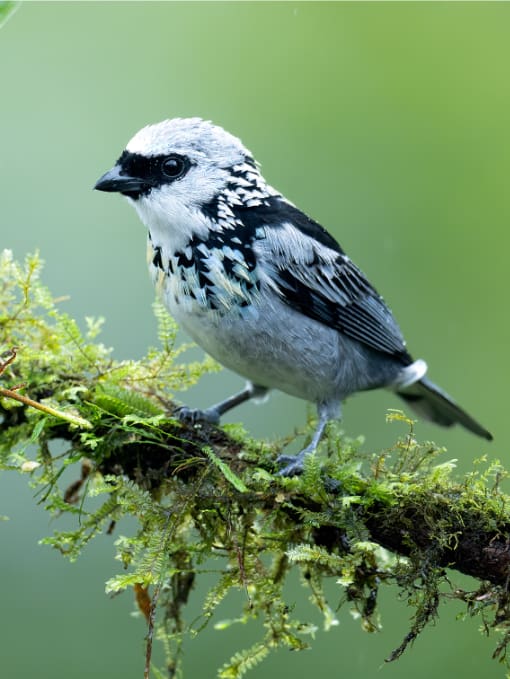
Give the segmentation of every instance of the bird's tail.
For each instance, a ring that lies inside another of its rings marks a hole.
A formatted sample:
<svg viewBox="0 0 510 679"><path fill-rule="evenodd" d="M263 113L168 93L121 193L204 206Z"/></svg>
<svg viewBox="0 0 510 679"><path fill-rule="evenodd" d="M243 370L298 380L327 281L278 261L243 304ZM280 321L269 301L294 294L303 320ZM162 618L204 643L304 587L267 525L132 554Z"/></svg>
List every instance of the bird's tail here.
<svg viewBox="0 0 510 679"><path fill-rule="evenodd" d="M455 403L451 397L439 387L424 376L415 382L397 387L396 393L421 416L437 424L448 427L458 423L473 433L488 440L493 440L492 435L465 411Z"/></svg>

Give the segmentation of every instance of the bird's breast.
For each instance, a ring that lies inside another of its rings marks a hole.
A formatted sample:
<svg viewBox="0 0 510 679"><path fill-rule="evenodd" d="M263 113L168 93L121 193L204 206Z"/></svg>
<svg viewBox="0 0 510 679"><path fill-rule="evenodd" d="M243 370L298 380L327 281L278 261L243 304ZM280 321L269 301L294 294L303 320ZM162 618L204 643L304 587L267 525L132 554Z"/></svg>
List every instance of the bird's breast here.
<svg viewBox="0 0 510 679"><path fill-rule="evenodd" d="M242 313L242 310L252 305L258 296L260 288L253 251L240 247L241 243L226 242L218 234L205 241L197 238L190 239L184 246L177 250L168 248L163 244L149 239L148 256L149 268L153 281L172 313L176 315L207 315L210 311L214 316L235 313Z"/></svg>
<svg viewBox="0 0 510 679"><path fill-rule="evenodd" d="M234 269L231 256L205 266L191 259L185 260L189 252L167 254L153 246L149 253L149 266L153 280L166 307L179 324L200 347L226 367L258 384L279 389L297 397L313 401L337 391L336 380L340 355L338 334L310 319L301 318L274 295L250 277L250 272L239 262L241 269Z"/></svg>
<svg viewBox="0 0 510 679"><path fill-rule="evenodd" d="M350 393L375 386L368 370L370 352L358 342L288 306L272 288L259 278L256 265L250 263L241 251L227 246L219 255L203 244L190 244L176 252L168 252L153 242L149 249L149 266L153 280L165 305L173 317L198 345L224 366L262 386L279 389L294 396L316 402L334 398L343 398Z"/></svg>

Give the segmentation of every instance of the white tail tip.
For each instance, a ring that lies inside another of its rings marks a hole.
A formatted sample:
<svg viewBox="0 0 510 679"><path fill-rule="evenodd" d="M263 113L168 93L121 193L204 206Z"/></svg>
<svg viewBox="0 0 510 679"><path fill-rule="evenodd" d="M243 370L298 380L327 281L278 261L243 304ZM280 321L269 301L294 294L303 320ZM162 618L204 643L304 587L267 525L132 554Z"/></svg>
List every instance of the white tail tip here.
<svg viewBox="0 0 510 679"><path fill-rule="evenodd" d="M418 359L411 364L405 367L399 374L394 384L399 389L408 387L421 379L425 376L428 367L425 361L421 359Z"/></svg>

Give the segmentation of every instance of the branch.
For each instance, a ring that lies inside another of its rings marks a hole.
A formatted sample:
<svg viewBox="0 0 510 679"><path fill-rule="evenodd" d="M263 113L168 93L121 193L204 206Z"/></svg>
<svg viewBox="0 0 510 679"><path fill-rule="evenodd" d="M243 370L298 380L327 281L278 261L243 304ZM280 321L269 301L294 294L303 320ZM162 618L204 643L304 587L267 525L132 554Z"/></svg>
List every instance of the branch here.
<svg viewBox="0 0 510 679"><path fill-rule="evenodd" d="M455 588L445 596L465 601L468 614L483 613L485 629L496 627L504 634L493 655L504 658L510 635L510 600L508 589L510 566L510 519L507 496L498 489L502 471L497 462L483 475L474 474L462 484L451 481L452 464L434 466L433 462L440 449L428 444L421 446L415 441L411 421L396 416L411 425L411 433L399 441L392 452L402 455L395 464L399 474L385 467L389 453L372 457L372 477L352 471L352 458L357 454L351 443L333 442L337 459L328 461L322 470L317 460L311 462L303 478L291 480L272 475L276 470L268 454L255 456L245 453L251 442L232 438L212 426L186 427L177 451L172 442L175 432L169 436L166 452L145 445L138 455L133 456L133 449L118 452L101 470L106 474L116 469L144 484L150 477L150 486L159 485L171 474L180 478L192 490L205 483L203 464L207 463L203 450L212 448L230 471L223 479L209 463L208 484L219 489L219 495L206 495L205 506L228 506L233 513L251 517L244 530L255 530L255 522L270 522L273 516L282 537L280 549L287 562L301 564L312 581L325 575L337 575L346 583L347 599L357 607L367 629L373 629L378 587L381 582L394 582L408 591L420 588L413 625L400 646L389 655L388 661L397 659L436 614L441 597L440 584L449 581L445 568L479 579L478 589L470 592ZM373 548L359 556L360 537L407 559L404 568L398 559L393 568L382 567ZM203 498L198 493L193 497L198 515L204 510ZM261 490L257 474L262 469L268 474ZM487 481L494 476L497 482L490 490ZM494 616L492 622L486 622L489 608ZM319 594L319 608L328 607ZM239 492L240 484L248 492Z"/></svg>
<svg viewBox="0 0 510 679"><path fill-rule="evenodd" d="M187 426L174 419L175 405L167 392L188 387L214 366L211 362L177 364L176 326L159 304L155 306L161 349L150 349L141 361L115 361L96 339L101 323L88 318L85 333L64 313L38 279L40 261L33 255L20 266L6 251L0 257L0 342L6 351L0 361L0 468L29 473L40 503L54 515L71 514L75 521L73 530L56 532L43 541L73 560L99 532L113 533L122 517L136 518L139 528L134 534L116 537L117 557L125 569L106 583L109 594L131 589L149 626L145 677L149 676L152 639L164 639L168 673L179 671L184 635L198 632L213 619L218 605L231 589L242 589L246 600L238 617L221 627L259 617L265 634L248 649L234 653L218 673L221 679L237 679L279 645L296 651L305 648L316 627L295 618L284 588L287 575L297 567L327 629L335 624L335 611L343 603L355 608L368 632L378 628L378 590L385 584L397 585L414 611L411 629L388 659L395 660L437 614L439 601L455 598L465 602L467 615L481 614L485 631L495 628L503 634L494 654L503 658L510 635L510 599L507 588L510 563L510 526L509 499L499 487L506 473L498 463L481 461L465 478L454 478L454 465L444 461L444 449L416 441L412 421L395 412L388 419L402 422L407 431L390 450L369 455L332 427L318 454L309 458L301 478L280 478L274 463L281 447L250 439L240 427ZM188 625L184 614L189 593L204 570L218 577L204 600L201 618ZM453 570L478 579L473 591L465 591L449 582ZM339 585L336 601L330 606L322 588L323 579L333 577ZM74 465L76 480L67 488L60 488L61 473ZM52 454L55 442L67 442L66 453Z"/></svg>
<svg viewBox="0 0 510 679"><path fill-rule="evenodd" d="M236 502L246 509L254 506L268 514L281 505L282 483L285 488L285 506L281 510L291 524L300 520L299 516L304 510L331 519L318 522L314 543L331 551L345 549L344 534L339 532L340 523L330 518L342 513L346 494L358 526L364 526L373 542L406 558L418 552L431 559L430 564L442 568L449 568L495 585L507 587L510 573L510 529L509 498L496 488L484 491L440 477L430 481L424 475L419 487L411 477L403 484L381 484L357 474L338 473L330 466L328 471L334 476L321 473L323 492L318 500L315 487L312 493L307 493L307 484L301 481L289 482L276 476L260 496L254 488L247 496L232 489ZM203 465L208 462L203 447L211 447L242 478L253 474L258 465L272 475L278 470L267 454L262 461L242 455L243 443L238 439L233 439L220 429L208 425L192 426L175 424L163 447L144 444L138 452L133 441L99 464L103 473L122 472L145 487L159 486L171 473L191 487L203 472ZM178 431L180 444L177 450L173 441ZM186 464L187 458L196 461L191 467ZM334 479L341 476L341 484Z"/></svg>

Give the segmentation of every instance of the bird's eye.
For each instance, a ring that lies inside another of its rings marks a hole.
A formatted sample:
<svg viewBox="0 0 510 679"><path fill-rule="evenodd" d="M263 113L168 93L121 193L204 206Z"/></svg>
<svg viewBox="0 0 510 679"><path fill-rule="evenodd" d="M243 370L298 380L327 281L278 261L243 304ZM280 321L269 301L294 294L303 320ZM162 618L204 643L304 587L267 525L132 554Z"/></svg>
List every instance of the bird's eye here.
<svg viewBox="0 0 510 679"><path fill-rule="evenodd" d="M188 163L185 158L178 155L170 155L162 160L161 167L163 174L170 179L177 179L184 175L188 168Z"/></svg>

